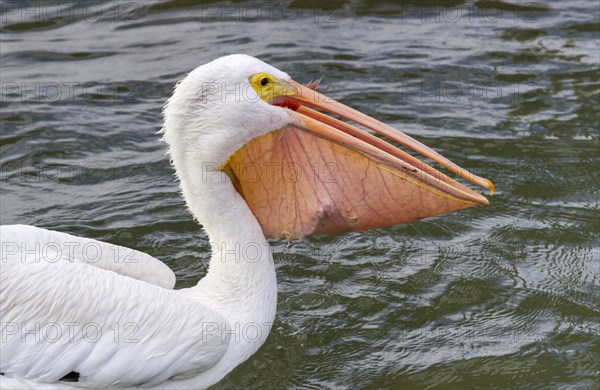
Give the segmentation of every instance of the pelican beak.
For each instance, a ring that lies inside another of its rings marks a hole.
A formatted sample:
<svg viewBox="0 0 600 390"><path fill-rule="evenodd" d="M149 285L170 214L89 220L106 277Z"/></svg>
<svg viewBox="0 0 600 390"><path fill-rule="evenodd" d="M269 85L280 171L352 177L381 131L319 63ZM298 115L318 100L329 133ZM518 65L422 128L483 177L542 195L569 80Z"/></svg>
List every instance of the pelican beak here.
<svg viewBox="0 0 600 390"><path fill-rule="evenodd" d="M472 174L411 137L379 121L315 91L316 84L308 87L292 81L278 81L278 87L267 102L291 109L294 122L283 128L253 139L236 152L228 161L226 170L260 224L265 235L276 238L296 239L311 235L340 233L388 226L412 221L477 205L489 205L486 198L388 142L349 123L353 122L361 126L417 152L459 176L483 187L494 190L492 182ZM333 114L350 122L346 122L326 114Z"/></svg>

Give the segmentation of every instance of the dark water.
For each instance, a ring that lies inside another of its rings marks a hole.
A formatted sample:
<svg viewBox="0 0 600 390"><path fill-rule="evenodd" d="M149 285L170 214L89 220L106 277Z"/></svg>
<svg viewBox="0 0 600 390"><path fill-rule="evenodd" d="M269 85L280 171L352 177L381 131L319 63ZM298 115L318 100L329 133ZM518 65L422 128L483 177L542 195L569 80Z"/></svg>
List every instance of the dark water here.
<svg viewBox="0 0 600 390"><path fill-rule="evenodd" d="M599 374L600 233L598 195L599 126L599 6L597 1L502 2L498 1L370 1L204 2L164 1L2 2L1 29L1 222L32 224L130 246L157 256L177 272L179 288L194 284L206 272L209 248L207 238L187 213L157 134L161 124L160 109L176 82L193 68L222 55L242 52L257 56L304 82L323 76L323 91L416 137L459 164L493 180L497 188L490 205L407 225L357 234L319 237L293 243L273 242L280 291L277 321L265 346L215 388L508 388L594 388Z"/></svg>

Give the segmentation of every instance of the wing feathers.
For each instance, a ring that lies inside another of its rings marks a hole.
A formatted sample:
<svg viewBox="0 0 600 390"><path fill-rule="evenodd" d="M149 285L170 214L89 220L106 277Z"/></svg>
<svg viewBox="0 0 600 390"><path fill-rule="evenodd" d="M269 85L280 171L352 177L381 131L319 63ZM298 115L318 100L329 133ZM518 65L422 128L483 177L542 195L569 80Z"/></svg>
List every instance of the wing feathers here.
<svg viewBox="0 0 600 390"><path fill-rule="evenodd" d="M222 315L178 292L110 271L105 268L83 262L58 261L54 262L44 261L43 257L25 259L3 254L0 263L0 320L2 324L2 352L0 356L0 371L6 375L53 383L72 371L80 373L80 381L103 386L128 386L156 384L175 376L187 376L191 373L199 373L215 365L221 359L228 347L229 338L222 339L221 335L206 332L208 324L222 324L228 322ZM5 234L12 230L2 227L2 242L17 242L7 240ZM45 239L66 238L51 232ZM149 257L144 260L155 267L158 261ZM39 239L48 232L33 231Z"/></svg>
<svg viewBox="0 0 600 390"><path fill-rule="evenodd" d="M160 286L166 288L173 289L175 282L175 276L171 269L159 260L142 252L121 246L59 232L48 230L27 225L5 225L0 227L0 240L2 244L2 261L34 262L54 262L63 261L84 263Z"/></svg>

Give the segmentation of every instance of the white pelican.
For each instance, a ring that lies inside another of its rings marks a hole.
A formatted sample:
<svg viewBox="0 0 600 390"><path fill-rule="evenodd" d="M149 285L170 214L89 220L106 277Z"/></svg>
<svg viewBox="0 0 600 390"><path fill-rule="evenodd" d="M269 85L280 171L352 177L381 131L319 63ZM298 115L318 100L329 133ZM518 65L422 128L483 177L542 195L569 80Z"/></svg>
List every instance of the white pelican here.
<svg viewBox="0 0 600 390"><path fill-rule="evenodd" d="M329 98L293 81L286 73L248 55L230 55L200 66L178 84L164 109L164 136L184 197L193 216L202 223L211 243L212 253L208 273L195 287L173 291L175 274L160 261L148 255L119 246L29 226L1 226L0 294L2 333L0 364L2 388L94 388L113 387L205 388L213 384L255 353L265 341L276 312L277 288L275 269L266 236L293 239L315 234L336 233L381 227L488 203L484 197L388 143L348 123L355 122L420 153L472 182L494 190L491 182L468 173L409 136ZM348 122L330 117L323 111L345 118Z"/></svg>

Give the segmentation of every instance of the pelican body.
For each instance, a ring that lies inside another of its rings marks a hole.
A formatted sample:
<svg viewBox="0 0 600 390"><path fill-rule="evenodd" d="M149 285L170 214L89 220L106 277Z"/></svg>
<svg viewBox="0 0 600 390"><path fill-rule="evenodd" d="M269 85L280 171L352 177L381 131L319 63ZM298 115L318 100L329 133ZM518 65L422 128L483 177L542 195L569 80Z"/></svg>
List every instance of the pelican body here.
<svg viewBox="0 0 600 390"><path fill-rule="evenodd" d="M277 287L275 270L267 237L297 239L316 234L333 234L387 226L488 203L484 197L368 131L354 126L352 122L420 153L474 183L493 190L492 182L469 173L409 136L317 92L315 83L306 87L292 80L288 74L248 55L230 55L198 67L178 83L164 108L163 137L189 210L208 235L212 252L208 273L193 287L174 291L175 275L166 265L152 256L120 246L25 225L1 226L0 295L1 336L0 377L1 388L205 388L220 381L227 373L254 354L267 338L276 313ZM327 168L328 175L315 171L315 167Z"/></svg>

